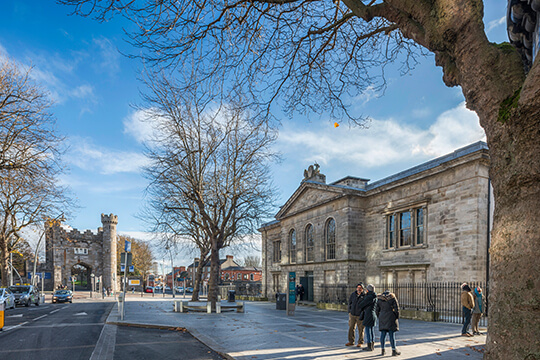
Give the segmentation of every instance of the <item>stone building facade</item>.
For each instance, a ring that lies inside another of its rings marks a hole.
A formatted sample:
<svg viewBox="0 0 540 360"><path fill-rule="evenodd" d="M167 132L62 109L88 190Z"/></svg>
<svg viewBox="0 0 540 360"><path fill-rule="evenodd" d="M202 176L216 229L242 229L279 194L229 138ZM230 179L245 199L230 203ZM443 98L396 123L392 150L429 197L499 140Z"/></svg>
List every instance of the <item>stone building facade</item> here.
<svg viewBox="0 0 540 360"><path fill-rule="evenodd" d="M316 165L306 170L301 184L276 215L276 220L262 226L259 230L262 235L263 294L268 296L285 291L288 272L296 271L296 280L304 285L307 301L323 301L324 287L339 286L353 287L360 281L377 285L393 283L464 281L486 281L492 196L488 172L489 158L487 145L481 141L441 157L373 183L366 179L349 176L328 185Z"/></svg>
<svg viewBox="0 0 540 360"><path fill-rule="evenodd" d="M85 283L87 288L91 289L91 274L96 279L101 279L104 288L110 288L114 291L118 289L116 273L117 265L117 258L116 254L118 217L112 214L108 215L101 214L102 227L97 228L97 234L88 229L82 233L76 229L72 229L58 222L52 222L46 225L45 239L46 243L45 263L39 267L38 272L46 273L44 285L46 290L56 289L60 285L69 285L71 276L76 276Z"/></svg>

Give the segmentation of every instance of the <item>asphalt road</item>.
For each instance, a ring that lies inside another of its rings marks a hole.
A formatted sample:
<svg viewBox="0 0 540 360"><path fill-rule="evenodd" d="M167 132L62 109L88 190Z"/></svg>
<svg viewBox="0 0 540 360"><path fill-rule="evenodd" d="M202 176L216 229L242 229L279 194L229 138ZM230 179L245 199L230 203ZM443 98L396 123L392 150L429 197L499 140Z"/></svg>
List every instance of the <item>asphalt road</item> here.
<svg viewBox="0 0 540 360"><path fill-rule="evenodd" d="M41 359L45 360L74 359L90 359L95 360L104 359L127 360L171 358L176 359L211 360L223 358L189 334L178 331L106 325L106 319L114 303L99 301L94 302L90 300L78 302L75 299L73 304L43 304L39 306L19 307L5 311L5 327L0 333L0 359L13 360Z"/></svg>

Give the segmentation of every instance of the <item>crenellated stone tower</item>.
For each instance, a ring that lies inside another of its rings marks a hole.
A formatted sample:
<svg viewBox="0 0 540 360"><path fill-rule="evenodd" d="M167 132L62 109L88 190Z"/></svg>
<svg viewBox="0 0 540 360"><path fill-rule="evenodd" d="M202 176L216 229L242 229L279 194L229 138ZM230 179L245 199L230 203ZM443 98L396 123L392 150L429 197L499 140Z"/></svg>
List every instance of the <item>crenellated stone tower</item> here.
<svg viewBox="0 0 540 360"><path fill-rule="evenodd" d="M101 288L110 288L116 291L118 287L116 274L117 270L117 258L116 253L118 216L111 214L107 215L101 214L102 227L97 228L97 233L89 230L83 232L73 229L57 220L52 220L45 223L46 245L45 262L39 265L37 272L45 275L44 286L46 290L56 289L59 285L70 285L72 276L76 278L78 282L77 288L90 290L92 282L102 281Z"/></svg>
<svg viewBox="0 0 540 360"><path fill-rule="evenodd" d="M116 229L118 222L118 216L111 214L109 215L101 214L101 220L103 227L103 241L102 245L103 249L103 281L105 287L109 287L116 292L117 288L116 274L117 264L116 248L117 246L117 233Z"/></svg>

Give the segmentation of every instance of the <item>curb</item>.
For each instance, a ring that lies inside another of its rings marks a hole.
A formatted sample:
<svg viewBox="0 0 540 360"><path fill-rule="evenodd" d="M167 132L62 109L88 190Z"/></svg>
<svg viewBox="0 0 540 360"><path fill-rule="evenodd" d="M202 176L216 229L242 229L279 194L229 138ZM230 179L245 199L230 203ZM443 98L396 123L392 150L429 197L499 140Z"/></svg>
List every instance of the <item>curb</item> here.
<svg viewBox="0 0 540 360"><path fill-rule="evenodd" d="M114 317L119 318L118 309L118 303L116 302L111 308L110 312L105 323L109 325L132 327L154 329L173 331L180 331L184 333L189 333L195 339L206 346L210 349L215 352L222 357L228 360L237 360L225 352L216 350L216 349L200 339L200 336L197 336L186 328L180 327L169 326L150 324L132 323L115 321L111 319Z"/></svg>

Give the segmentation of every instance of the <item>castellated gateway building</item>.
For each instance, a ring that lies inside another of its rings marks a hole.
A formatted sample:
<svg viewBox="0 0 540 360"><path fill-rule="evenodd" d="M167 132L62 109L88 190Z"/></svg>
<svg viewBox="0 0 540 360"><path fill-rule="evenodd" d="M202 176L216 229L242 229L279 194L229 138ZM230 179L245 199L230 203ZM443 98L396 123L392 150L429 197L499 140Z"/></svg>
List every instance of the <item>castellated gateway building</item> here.
<svg viewBox="0 0 540 360"><path fill-rule="evenodd" d="M349 176L329 184L316 165L306 170L300 186L281 208L273 221L263 225L259 230L262 234L263 294L272 298L276 292L287 292L288 272L296 272L296 283L302 283L306 292L305 300L318 302L327 300L328 289L338 286L354 289L357 282L372 283L379 288L386 285L424 282L487 281L489 237L491 225L493 199L488 171L489 159L487 144L478 142L446 155L373 183L366 179Z"/></svg>
<svg viewBox="0 0 540 360"><path fill-rule="evenodd" d="M114 290L118 289L116 276L117 262L116 250L117 246L117 231L118 217L112 214L108 215L101 214L102 227L97 228L97 234L88 229L82 233L76 229L72 229L56 220L46 224L46 243L45 264L41 264L37 272L45 274L44 286L46 290L56 289L60 285L71 285L71 277L75 277L89 289L91 288L92 276L97 280L102 280L102 287Z"/></svg>

